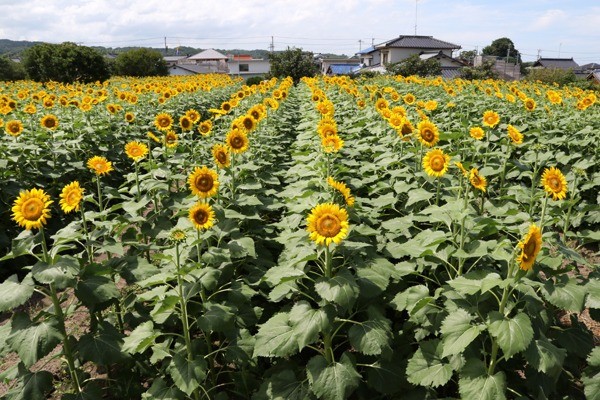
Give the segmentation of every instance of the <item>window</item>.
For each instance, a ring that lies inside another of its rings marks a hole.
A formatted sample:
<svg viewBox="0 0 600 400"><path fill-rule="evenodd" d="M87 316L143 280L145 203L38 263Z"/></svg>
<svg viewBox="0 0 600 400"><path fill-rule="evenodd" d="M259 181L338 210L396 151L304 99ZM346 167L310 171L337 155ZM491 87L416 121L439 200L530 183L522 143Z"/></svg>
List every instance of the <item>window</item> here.
<svg viewBox="0 0 600 400"><path fill-rule="evenodd" d="M249 64L239 64L239 71L242 72L249 72Z"/></svg>

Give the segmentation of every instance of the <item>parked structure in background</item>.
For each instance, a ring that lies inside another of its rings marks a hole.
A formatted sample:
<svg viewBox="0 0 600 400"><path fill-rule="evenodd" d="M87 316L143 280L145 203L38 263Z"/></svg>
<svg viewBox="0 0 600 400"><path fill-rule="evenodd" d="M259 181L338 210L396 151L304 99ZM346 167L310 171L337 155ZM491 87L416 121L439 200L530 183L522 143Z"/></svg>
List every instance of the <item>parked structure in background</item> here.
<svg viewBox="0 0 600 400"><path fill-rule="evenodd" d="M267 59L255 59L250 55L233 55L229 54L227 60L228 72L230 75L243 77L245 79L252 77L260 77L266 75L270 70L270 61Z"/></svg>
<svg viewBox="0 0 600 400"><path fill-rule="evenodd" d="M319 67L320 73L323 75L348 75L352 74L357 71L360 67L360 59L357 57L348 58L336 57L327 57L317 54L315 57L315 62Z"/></svg>
<svg viewBox="0 0 600 400"><path fill-rule="evenodd" d="M573 58L540 58L530 67L534 69L540 68L549 69L556 69L565 71L572 70L576 77L580 79L586 78L589 74L589 72L584 71L574 60Z"/></svg>
<svg viewBox="0 0 600 400"><path fill-rule="evenodd" d="M493 63L493 69L498 75L499 79L508 80L521 80L521 65L513 58L508 60L504 58L494 56L482 55L476 55L472 64L476 67L481 66L486 63ZM509 61L513 60L514 62Z"/></svg>

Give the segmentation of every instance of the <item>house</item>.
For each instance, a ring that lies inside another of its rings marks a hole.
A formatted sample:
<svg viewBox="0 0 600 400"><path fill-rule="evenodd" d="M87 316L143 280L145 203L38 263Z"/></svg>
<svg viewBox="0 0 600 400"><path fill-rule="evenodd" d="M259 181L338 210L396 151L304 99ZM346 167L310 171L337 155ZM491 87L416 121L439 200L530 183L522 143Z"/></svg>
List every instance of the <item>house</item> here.
<svg viewBox="0 0 600 400"><path fill-rule="evenodd" d="M476 55L473 61L473 66L479 67L487 63L492 63L492 68L497 74L499 79L507 80L520 80L521 76L521 65L517 62L511 62L507 59L503 57L499 57L490 55Z"/></svg>
<svg viewBox="0 0 600 400"><path fill-rule="evenodd" d="M359 67L360 63L360 59L356 57L350 58L334 57L330 57L316 56L315 61L319 68L322 75L331 75L350 74ZM335 65L334 69L330 67Z"/></svg>
<svg viewBox="0 0 600 400"><path fill-rule="evenodd" d="M180 61L179 64L194 64L200 67L200 73L228 73L227 61L228 57L213 49L208 49L184 59L184 61Z"/></svg>
<svg viewBox="0 0 600 400"><path fill-rule="evenodd" d="M541 68L556 69L567 70L569 69L574 70L579 69L579 65L571 58L540 58L535 62L533 63L532 68Z"/></svg>
<svg viewBox="0 0 600 400"><path fill-rule="evenodd" d="M267 59L255 59L250 55L228 55L227 63L228 69L230 75L243 77L245 79L252 77L263 76L270 72L270 61Z"/></svg>
<svg viewBox="0 0 600 400"><path fill-rule="evenodd" d="M597 72L593 72L588 75L587 78L589 80L594 84L598 86L600 86L600 68Z"/></svg>
<svg viewBox="0 0 600 400"><path fill-rule="evenodd" d="M178 56L164 56L163 58L165 61L168 67L171 67L181 62L187 58L187 56L180 56L176 55Z"/></svg>
<svg viewBox="0 0 600 400"><path fill-rule="evenodd" d="M591 73L595 71L600 71L600 64L596 63L590 63L582 65L581 64L580 69L583 71L587 73Z"/></svg>
<svg viewBox="0 0 600 400"><path fill-rule="evenodd" d="M370 47L357 53L358 56L364 66L385 65L399 62L415 54L419 54L433 52L441 52L451 59L453 51L461 48L461 46L434 38L432 36L410 35L403 35L396 38Z"/></svg>

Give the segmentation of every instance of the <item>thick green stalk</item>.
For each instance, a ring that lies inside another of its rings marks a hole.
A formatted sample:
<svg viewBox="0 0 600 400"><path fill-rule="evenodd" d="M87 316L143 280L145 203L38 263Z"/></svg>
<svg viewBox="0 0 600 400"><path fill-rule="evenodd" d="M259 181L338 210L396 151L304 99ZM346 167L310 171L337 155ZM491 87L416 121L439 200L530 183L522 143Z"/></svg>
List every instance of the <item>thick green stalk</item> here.
<svg viewBox="0 0 600 400"><path fill-rule="evenodd" d="M98 199L99 211L102 212L104 212L103 211L102 192L100 184L100 177L98 174L96 177L97 187Z"/></svg>
<svg viewBox="0 0 600 400"><path fill-rule="evenodd" d="M489 367L488 368L488 376L493 375L497 362L498 349L499 347L497 340L491 335L492 343L492 349ZM503 290L502 295L500 302L499 308L499 312L504 318L505 312L506 304L508 300L509 294L511 292L510 285L506 285ZM511 279L513 274L515 264L514 257L511 257L511 259L507 276L507 279Z"/></svg>

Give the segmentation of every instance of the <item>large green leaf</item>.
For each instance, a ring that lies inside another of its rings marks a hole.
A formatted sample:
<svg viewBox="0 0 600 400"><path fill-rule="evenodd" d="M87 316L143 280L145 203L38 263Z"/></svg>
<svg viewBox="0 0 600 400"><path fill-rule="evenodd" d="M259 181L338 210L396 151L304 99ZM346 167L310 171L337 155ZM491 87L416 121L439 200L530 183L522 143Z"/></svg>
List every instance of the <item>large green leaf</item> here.
<svg viewBox="0 0 600 400"><path fill-rule="evenodd" d="M165 380L161 378L157 378L153 383L146 393L142 394L142 399L147 400L184 400L184 394L176 388L167 386Z"/></svg>
<svg viewBox="0 0 600 400"><path fill-rule="evenodd" d="M362 322L358 322L351 327L348 331L348 338L351 345L358 351L366 355L379 355L387 348L389 348L389 342L391 334L391 322L381 315L373 315L375 318Z"/></svg>
<svg viewBox="0 0 600 400"><path fill-rule="evenodd" d="M391 276L394 271L394 265L385 258L378 257L370 260L364 266L357 267L356 272L358 284L360 288L361 296L365 296L371 298L383 293L387 287Z"/></svg>
<svg viewBox="0 0 600 400"><path fill-rule="evenodd" d="M582 285L578 285L576 280L563 275L556 278L556 282L549 280L542 286L540 287L542 294L546 300L557 307L570 311L581 312L583 309L586 292L586 287Z"/></svg>
<svg viewBox="0 0 600 400"><path fill-rule="evenodd" d="M586 286L586 290L588 294L586 300L586 307L591 308L600 309L600 279L590 279Z"/></svg>
<svg viewBox="0 0 600 400"><path fill-rule="evenodd" d="M48 395L53 388L53 377L51 373L47 371L31 372L27 371L22 365L19 365L19 375L22 377L18 386L4 395L7 400L44 400L48 398Z"/></svg>
<svg viewBox="0 0 600 400"><path fill-rule="evenodd" d="M485 329L485 325L472 325L471 323L473 316L463 309L459 308L446 317L442 323L441 329L443 350L442 357L445 357L463 352L468 345L479 336L480 332Z"/></svg>
<svg viewBox="0 0 600 400"><path fill-rule="evenodd" d="M487 368L479 359L468 359L465 366L461 371L459 381L459 391L462 398L472 400L505 400L506 382L506 378L504 372L500 371L490 376L487 372Z"/></svg>
<svg viewBox="0 0 600 400"><path fill-rule="evenodd" d="M256 341L254 351L254 357L262 356L265 357L271 357L273 356L284 357L297 353L299 346L294 327L289 324L289 313L284 312L273 315L268 321L261 325L256 336Z"/></svg>
<svg viewBox="0 0 600 400"><path fill-rule="evenodd" d="M79 271L79 261L75 257L69 256L61 256L52 264L48 264L44 262L40 261L35 264L32 269L32 275L35 280L41 283L46 284L53 283L57 289L63 289L73 284L76 276Z"/></svg>
<svg viewBox="0 0 600 400"><path fill-rule="evenodd" d="M32 279L31 274L27 274L19 284L17 274L13 274L0 284L0 312L8 311L25 303L31 297L34 292L34 283Z"/></svg>
<svg viewBox="0 0 600 400"><path fill-rule="evenodd" d="M230 251L232 258L239 258L248 256L253 258L256 257L255 246L253 239L249 237L243 237L230 241L227 245L227 247Z"/></svg>
<svg viewBox="0 0 600 400"><path fill-rule="evenodd" d="M539 371L550 375L555 376L560 373L567 351L552 344L549 340L543 337L538 340L533 341L524 353L525 358L530 365Z"/></svg>
<svg viewBox="0 0 600 400"><path fill-rule="evenodd" d="M28 315L24 313L18 313L13 316L11 333L6 339L12 350L16 351L25 366L29 367L43 357L48 354L61 342L63 338L58 328L58 322L54 319L49 319L36 323L31 322Z"/></svg>
<svg viewBox="0 0 600 400"><path fill-rule="evenodd" d="M417 350L408 362L406 372L408 381L416 385L436 387L444 385L451 379L455 367L451 363L442 361L441 352L442 354L442 345L439 340L435 339L425 342L421 342Z"/></svg>
<svg viewBox="0 0 600 400"><path fill-rule="evenodd" d="M510 359L513 355L526 349L529 345L533 337L533 331L529 317L524 313L519 313L513 318L505 317L498 312L492 312L489 314L488 329L492 336L496 339L498 344L502 350L506 359Z"/></svg>
<svg viewBox="0 0 600 400"><path fill-rule="evenodd" d="M299 380L291 369L287 369L273 375L263 382L257 394L253 396L253 400L305 400L311 398L311 394L306 380Z"/></svg>
<svg viewBox="0 0 600 400"><path fill-rule="evenodd" d="M584 384L584 390L587 400L600 400L600 347L596 346L592 351L587 358L588 365L585 369L581 379Z"/></svg>
<svg viewBox="0 0 600 400"><path fill-rule="evenodd" d="M232 329L234 327L235 313L236 309L225 305L213 303L203 303L204 312L200 318L198 318L198 325L202 330L209 331L225 332Z"/></svg>
<svg viewBox="0 0 600 400"><path fill-rule="evenodd" d="M107 365L123 361L128 357L126 353L122 351L123 339L123 335L117 331L117 329L107 322L102 322L99 326L98 332L85 334L80 339L77 346L82 360L87 361L91 361L97 364L103 365Z"/></svg>
<svg viewBox="0 0 600 400"><path fill-rule="evenodd" d="M301 351L305 346L314 342L318 339L320 333L330 326L333 320L334 309L329 305L319 309L313 309L307 301L302 300L295 304L290 311L289 316L289 322L293 329L293 334L298 344L298 350Z"/></svg>
<svg viewBox="0 0 600 400"><path fill-rule="evenodd" d="M483 293L501 284L502 283L502 279L499 274L486 271L475 271L448 281L448 284L459 293L463 295L472 295L480 291Z"/></svg>
<svg viewBox="0 0 600 400"><path fill-rule="evenodd" d="M113 281L107 277L101 276L88 276L77 283L75 290L75 294L80 301L86 306L92 310L96 310L98 305L108 302L110 300L118 298L120 294L118 289Z"/></svg>
<svg viewBox="0 0 600 400"><path fill-rule="evenodd" d="M290 265L282 265L280 266L275 266L269 269L264 275L263 280L269 283L273 286L275 286L283 282L297 279L305 276L304 270L296 268Z"/></svg>
<svg viewBox="0 0 600 400"><path fill-rule="evenodd" d="M160 337L160 332L154 330L153 320L149 320L139 325L127 336L123 340L122 351L132 354L139 353L143 353L147 349L154 344L156 338Z"/></svg>
<svg viewBox="0 0 600 400"><path fill-rule="evenodd" d="M307 376L313 393L323 400L346 400L359 384L361 377L356 370L352 362L348 356L344 354L339 361L328 364L327 360L321 355L317 355L310 360L307 365Z"/></svg>
<svg viewBox="0 0 600 400"><path fill-rule="evenodd" d="M399 311L407 310L411 315L413 309L419 301L431 297L429 294L429 290L426 286L422 285L417 285L410 287L403 292L397 294L391 302L395 309Z"/></svg>
<svg viewBox="0 0 600 400"><path fill-rule="evenodd" d="M325 277L319 278L315 284L315 289L320 296L325 300L335 303L348 310L353 305L357 298L359 293L359 288L353 275L345 270L330 278Z"/></svg>
<svg viewBox="0 0 600 400"><path fill-rule="evenodd" d="M202 357L199 357L193 360L189 360L184 356L177 352L174 356L167 370L178 388L186 394L190 396L196 388L198 388L206 376L206 363Z"/></svg>

